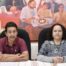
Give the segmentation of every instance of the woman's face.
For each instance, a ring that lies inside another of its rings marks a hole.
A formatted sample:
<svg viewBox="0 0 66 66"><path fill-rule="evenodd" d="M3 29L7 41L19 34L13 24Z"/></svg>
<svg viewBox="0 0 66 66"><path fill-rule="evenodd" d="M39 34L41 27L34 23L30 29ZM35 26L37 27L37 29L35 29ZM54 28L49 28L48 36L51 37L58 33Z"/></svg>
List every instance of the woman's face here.
<svg viewBox="0 0 66 66"><path fill-rule="evenodd" d="M61 40L62 38L63 32L61 26L57 25L53 27L53 29L52 33L53 39L57 40Z"/></svg>

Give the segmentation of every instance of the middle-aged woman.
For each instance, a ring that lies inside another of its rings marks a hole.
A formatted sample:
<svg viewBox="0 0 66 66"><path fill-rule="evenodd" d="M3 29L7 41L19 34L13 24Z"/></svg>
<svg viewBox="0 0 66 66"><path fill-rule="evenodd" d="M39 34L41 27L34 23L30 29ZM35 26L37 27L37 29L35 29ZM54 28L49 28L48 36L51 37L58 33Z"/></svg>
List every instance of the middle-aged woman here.
<svg viewBox="0 0 66 66"><path fill-rule="evenodd" d="M50 30L51 32L50 31L51 36L50 34L51 40L48 40L44 41L44 42L41 47L38 54L37 60L45 62L58 63L66 62L66 46L65 33L65 29L63 25L56 23L58 24L54 24L51 28Z"/></svg>

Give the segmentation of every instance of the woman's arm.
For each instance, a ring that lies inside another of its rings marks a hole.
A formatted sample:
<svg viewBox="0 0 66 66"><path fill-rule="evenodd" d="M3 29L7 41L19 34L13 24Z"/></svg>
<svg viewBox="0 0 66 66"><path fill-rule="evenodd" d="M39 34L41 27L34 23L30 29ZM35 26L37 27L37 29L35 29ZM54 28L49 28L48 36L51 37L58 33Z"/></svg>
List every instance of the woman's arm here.
<svg viewBox="0 0 66 66"><path fill-rule="evenodd" d="M47 55L48 49L51 49L47 46L49 45L49 41L45 41L42 45L38 54L37 60L45 62L53 62L52 58L53 59L52 57L48 57Z"/></svg>

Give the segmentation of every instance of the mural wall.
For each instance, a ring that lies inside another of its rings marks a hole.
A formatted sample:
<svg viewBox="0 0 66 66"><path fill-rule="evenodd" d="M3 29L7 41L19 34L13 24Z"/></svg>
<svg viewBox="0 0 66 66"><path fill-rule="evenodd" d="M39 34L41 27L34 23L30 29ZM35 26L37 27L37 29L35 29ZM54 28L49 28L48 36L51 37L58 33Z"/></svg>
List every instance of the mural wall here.
<svg viewBox="0 0 66 66"><path fill-rule="evenodd" d="M40 31L44 29L45 28L51 27L52 25L56 23L60 23L66 27L66 0L0 0L0 19L1 29L5 27L3 26L5 26L7 22L11 21L15 22L18 26L20 28L26 30L29 34L29 38L30 36L31 41L37 41L38 39L38 38Z"/></svg>

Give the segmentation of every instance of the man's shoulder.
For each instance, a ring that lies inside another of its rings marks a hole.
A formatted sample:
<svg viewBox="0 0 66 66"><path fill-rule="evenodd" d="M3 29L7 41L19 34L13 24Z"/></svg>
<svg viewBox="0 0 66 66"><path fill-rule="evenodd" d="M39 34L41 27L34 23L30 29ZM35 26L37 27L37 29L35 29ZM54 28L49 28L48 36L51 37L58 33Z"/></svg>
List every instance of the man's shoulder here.
<svg viewBox="0 0 66 66"><path fill-rule="evenodd" d="M0 39L0 44L4 44L5 43L7 38L5 37L1 38Z"/></svg>
<svg viewBox="0 0 66 66"><path fill-rule="evenodd" d="M17 40L20 44L20 42L24 42L24 39L19 37L17 37Z"/></svg>
<svg viewBox="0 0 66 66"><path fill-rule="evenodd" d="M18 40L25 40L23 38L17 37Z"/></svg>
<svg viewBox="0 0 66 66"><path fill-rule="evenodd" d="M6 39L6 37L2 37L4 38L0 38L0 41L5 41Z"/></svg>
<svg viewBox="0 0 66 66"><path fill-rule="evenodd" d="M26 44L25 40L23 39L18 37L16 41L16 45L17 44L21 46Z"/></svg>

